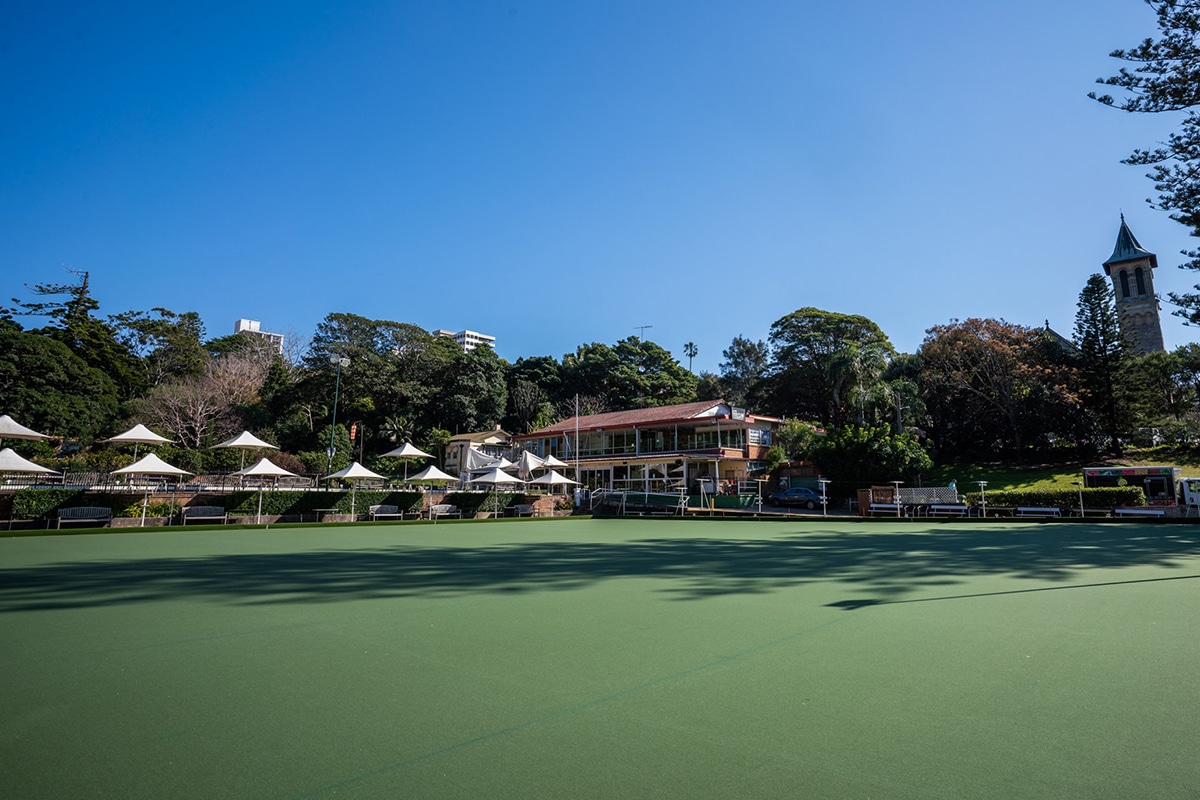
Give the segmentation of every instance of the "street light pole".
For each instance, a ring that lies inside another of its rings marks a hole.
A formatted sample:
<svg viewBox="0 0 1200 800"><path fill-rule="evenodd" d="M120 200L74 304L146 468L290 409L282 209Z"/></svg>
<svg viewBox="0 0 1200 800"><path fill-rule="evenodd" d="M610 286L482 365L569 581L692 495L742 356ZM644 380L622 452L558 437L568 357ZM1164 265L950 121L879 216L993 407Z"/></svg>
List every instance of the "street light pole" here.
<svg viewBox="0 0 1200 800"><path fill-rule="evenodd" d="M332 472L332 461L335 453L334 440L334 434L336 423L336 418L340 387L340 372L342 367L349 365L350 361L347 357L330 356L330 363L334 365L336 369L335 386L335 395L331 420L329 446L327 452L327 476Z"/></svg>

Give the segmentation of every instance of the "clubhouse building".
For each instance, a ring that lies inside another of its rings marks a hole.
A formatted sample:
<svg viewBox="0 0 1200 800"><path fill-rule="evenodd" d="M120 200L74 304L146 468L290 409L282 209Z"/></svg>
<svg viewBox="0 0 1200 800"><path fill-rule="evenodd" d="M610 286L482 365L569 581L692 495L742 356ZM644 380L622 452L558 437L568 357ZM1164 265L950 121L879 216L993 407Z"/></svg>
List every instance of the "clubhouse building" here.
<svg viewBox="0 0 1200 800"><path fill-rule="evenodd" d="M580 469L577 479L590 489L620 489L698 493L703 488L705 492L730 491L764 469L763 462L781 423L780 418L752 415L719 399L670 406L623 411L570 418L540 430L513 437L516 446L540 456L553 455Z"/></svg>

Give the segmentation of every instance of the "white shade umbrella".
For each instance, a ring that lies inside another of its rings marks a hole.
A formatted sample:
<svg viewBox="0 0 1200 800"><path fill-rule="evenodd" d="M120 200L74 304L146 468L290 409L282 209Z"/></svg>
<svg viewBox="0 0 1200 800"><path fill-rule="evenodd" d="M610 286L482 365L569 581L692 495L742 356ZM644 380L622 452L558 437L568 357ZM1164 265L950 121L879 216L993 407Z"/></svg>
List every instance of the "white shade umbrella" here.
<svg viewBox="0 0 1200 800"><path fill-rule="evenodd" d="M404 459L404 480L408 481L407 470L409 460L421 458L431 458L433 456L417 448L410 443L405 443L404 445L386 453L381 457L391 457Z"/></svg>
<svg viewBox="0 0 1200 800"><path fill-rule="evenodd" d="M485 469L492 464L495 460L494 458L473 447L469 447L466 452L461 466L464 470L469 472L481 469Z"/></svg>
<svg viewBox="0 0 1200 800"><path fill-rule="evenodd" d="M548 455L542 459L542 465L547 468L553 469L564 468L568 468L571 466L553 455Z"/></svg>
<svg viewBox="0 0 1200 800"><path fill-rule="evenodd" d="M518 465L518 474L524 479L528 480L534 470L544 467L544 460L535 454L529 451L523 451L517 463Z"/></svg>
<svg viewBox="0 0 1200 800"><path fill-rule="evenodd" d="M439 469L435 466L431 465L408 479L412 482L428 482L432 483L441 482L457 482L458 478L450 475Z"/></svg>
<svg viewBox="0 0 1200 800"><path fill-rule="evenodd" d="M4 439L43 440L51 437L26 427L16 422L8 415L0 415L0 443Z"/></svg>
<svg viewBox="0 0 1200 800"><path fill-rule="evenodd" d="M294 473L276 465L268 459L264 457L250 467L242 469L234 473L235 475L254 477L299 477Z"/></svg>
<svg viewBox="0 0 1200 800"><path fill-rule="evenodd" d="M352 491L352 517L356 516L356 485L358 480L369 479L387 480L385 476L379 474L372 471L355 461L348 467L336 473L331 474L326 478L346 480L351 483Z"/></svg>
<svg viewBox="0 0 1200 800"><path fill-rule="evenodd" d="M56 475L60 473L35 463L22 457L10 448L3 448L0 452L0 472L13 473L52 474Z"/></svg>
<svg viewBox="0 0 1200 800"><path fill-rule="evenodd" d="M129 466L113 471L113 474L118 474L173 477L180 477L191 473L169 464L154 454L150 454ZM144 496L141 520L141 525L144 528L149 489L147 489Z"/></svg>
<svg viewBox="0 0 1200 800"><path fill-rule="evenodd" d="M168 443L172 441L151 431L143 425L139 423L129 430L103 441L114 443L131 443L135 444L134 458L137 459L138 444L157 444Z"/></svg>
<svg viewBox="0 0 1200 800"><path fill-rule="evenodd" d="M492 468L480 476L471 479L471 483L477 483L491 486L493 490L500 486L523 485L525 481L504 472L500 467L497 466ZM499 500L497 496L495 512L498 512L499 506Z"/></svg>
<svg viewBox="0 0 1200 800"><path fill-rule="evenodd" d="M410 458L430 458L432 455L423 451L409 443L403 445L393 450L383 454L383 457Z"/></svg>
<svg viewBox="0 0 1200 800"><path fill-rule="evenodd" d="M280 467L264 457L251 467L242 469L235 473L240 476L269 477L277 479L281 477L297 477L296 474ZM260 487L259 494L256 524L261 523L261 518L263 494L263 488Z"/></svg>
<svg viewBox="0 0 1200 800"><path fill-rule="evenodd" d="M552 470L538 478L529 481L530 484L534 484L545 485L551 487L557 486L580 485L579 482L566 477L554 470Z"/></svg>
<svg viewBox="0 0 1200 800"><path fill-rule="evenodd" d="M245 466L244 462L246 450L269 449L279 449L278 447L262 440L247 431L244 431L233 438L219 444L214 445L212 449L238 449L243 451L241 455L241 461L239 469L243 469Z"/></svg>

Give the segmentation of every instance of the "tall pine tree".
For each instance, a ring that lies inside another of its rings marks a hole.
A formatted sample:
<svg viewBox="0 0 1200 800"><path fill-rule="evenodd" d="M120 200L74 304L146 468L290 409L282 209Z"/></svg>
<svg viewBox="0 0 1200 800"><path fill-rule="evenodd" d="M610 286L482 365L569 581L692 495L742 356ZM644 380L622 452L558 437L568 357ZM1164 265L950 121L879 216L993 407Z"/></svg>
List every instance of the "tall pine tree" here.
<svg viewBox="0 0 1200 800"><path fill-rule="evenodd" d="M1133 364L1132 348L1121 327L1108 281L1101 274L1092 274L1078 298L1074 335L1074 342L1079 351L1080 375L1084 390L1083 404L1095 415L1102 430L1108 436L1112 453L1116 456L1123 455L1120 436L1129 430L1133 414L1132 368Z"/></svg>

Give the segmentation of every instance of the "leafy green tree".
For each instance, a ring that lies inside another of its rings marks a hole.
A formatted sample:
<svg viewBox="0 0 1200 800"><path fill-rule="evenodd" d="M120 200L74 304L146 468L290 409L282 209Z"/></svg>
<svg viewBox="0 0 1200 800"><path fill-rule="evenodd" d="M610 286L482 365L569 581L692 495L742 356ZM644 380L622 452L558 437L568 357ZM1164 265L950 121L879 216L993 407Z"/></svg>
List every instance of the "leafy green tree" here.
<svg viewBox="0 0 1200 800"><path fill-rule="evenodd" d="M1076 432L1068 427L1071 419L1079 417L1079 399L1072 389L1072 374L1055 345L1045 342L1042 331L998 320L974 318L929 328L920 353L922 361L921 385L937 443L948 453L963 454L1022 450L1029 441L1062 434L1070 440Z"/></svg>
<svg viewBox="0 0 1200 800"><path fill-rule="evenodd" d="M746 406L756 386L767 376L770 365L770 350L763 340L753 341L738 334L722 353L724 360L719 366L724 398L730 403L737 406Z"/></svg>
<svg viewBox="0 0 1200 800"><path fill-rule="evenodd" d="M845 423L856 409L858 391L866 388L878 371L877 367L892 357L895 351L885 335L875 323L863 316L843 314L806 306L772 323L769 338L773 356L770 396L773 410L787 415L816 420L828 427Z"/></svg>
<svg viewBox="0 0 1200 800"><path fill-rule="evenodd" d="M41 333L21 331L15 324L0 326L0 407L26 426L54 435L89 443L102 435L113 433L119 415L121 399L116 385L103 371L89 365L62 342Z"/></svg>
<svg viewBox="0 0 1200 800"><path fill-rule="evenodd" d="M598 343L581 345L574 354L566 354L562 359L563 401L575 395L601 397L612 411L668 405L692 401L695 397L697 378L678 363L665 349L653 342L634 336L621 340L613 347Z"/></svg>
<svg viewBox="0 0 1200 800"><path fill-rule="evenodd" d="M442 393L437 404L439 422L437 426L460 433L476 432L492 429L502 421L507 403L507 390L504 379L506 365L490 347L478 347L463 355L451 367L451 371L442 384Z"/></svg>
<svg viewBox="0 0 1200 800"><path fill-rule="evenodd" d="M142 311L130 311L109 317L109 322L115 328L118 338L139 360L143 370L145 383L150 386L157 386L169 380L202 375L206 370L210 357L204 345L204 326L196 312L177 313L157 306L149 313Z"/></svg>
<svg viewBox="0 0 1200 800"><path fill-rule="evenodd" d="M889 427L882 426L847 426L815 439L810 448L810 456L816 463L824 476L834 481L856 483L862 487L870 483L897 480L911 480L919 473L932 467L932 460L911 434L894 434Z"/></svg>
<svg viewBox="0 0 1200 800"><path fill-rule="evenodd" d="M1123 163L1152 167L1148 177L1153 181L1159 197L1150 206L1169 212L1172 219L1190 228L1192 236L1200 236L1200 113L1196 110L1200 105L1200 0L1146 0L1146 4L1154 11L1159 34L1157 38L1147 38L1133 48L1113 50L1109 56L1133 65L1132 69L1121 68L1117 75L1099 79L1099 83L1122 90L1126 95L1119 101L1109 95L1088 94L1101 103L1134 113L1184 112L1177 128L1162 145L1149 149L1136 149ZM1200 323L1200 293L1169 294L1180 308L1176 313L1194 324ZM1200 271L1200 250L1184 252L1189 259L1184 268Z"/></svg>
<svg viewBox="0 0 1200 800"><path fill-rule="evenodd" d="M1092 274L1078 298L1074 335L1081 381L1083 387L1082 402L1096 417L1109 442L1113 455L1120 457L1122 453L1121 437L1131 426L1134 409L1134 392L1130 381L1134 378L1132 349L1123 332L1107 280L1101 274Z"/></svg>
<svg viewBox="0 0 1200 800"><path fill-rule="evenodd" d="M716 400L723 399L724 395L724 387L719 376L713 373L702 371L697 378L696 400Z"/></svg>
<svg viewBox="0 0 1200 800"><path fill-rule="evenodd" d="M808 458L810 449L820 434L817 427L813 424L796 419L788 419L781 426L775 439L784 450L788 461L799 461Z"/></svg>
<svg viewBox="0 0 1200 800"><path fill-rule="evenodd" d="M39 297L65 297L61 300L44 300L25 302L13 297L14 308L4 309L5 314L48 318L49 324L39 331L62 343L90 366L103 371L113 382L123 399L131 398L141 393L145 386L142 376L142 370L136 358L118 338L115 327L91 315L100 306L90 292L90 277L88 272L71 270L78 280L74 283L58 284L38 284L28 288Z"/></svg>

